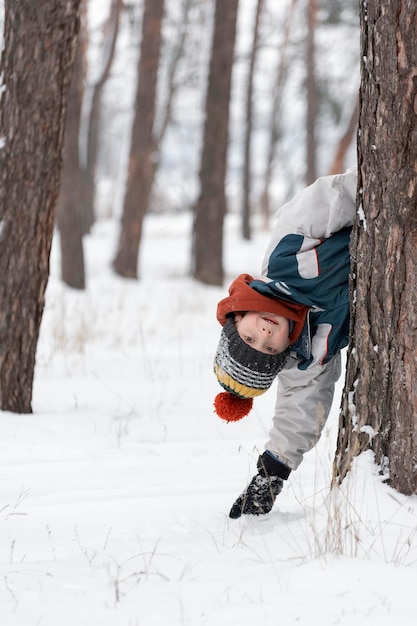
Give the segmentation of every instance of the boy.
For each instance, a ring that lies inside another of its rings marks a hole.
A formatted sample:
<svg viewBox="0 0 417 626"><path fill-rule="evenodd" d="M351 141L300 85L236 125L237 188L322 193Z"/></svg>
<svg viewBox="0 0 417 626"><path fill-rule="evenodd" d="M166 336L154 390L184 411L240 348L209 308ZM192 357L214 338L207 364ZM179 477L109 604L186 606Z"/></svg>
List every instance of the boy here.
<svg viewBox="0 0 417 626"><path fill-rule="evenodd" d="M233 505L229 514L232 519L245 514L261 515L269 512L291 471L297 469L305 453L317 444L331 407L335 383L340 375L340 350L349 343L349 273L350 269L349 238L355 214L356 174L352 169L344 174L320 178L298 194L278 211L276 225L265 256L261 277L257 278L242 273L230 286L229 295L218 303L217 318L223 327L214 363L214 370L220 385L226 390L215 398L215 409L218 415L227 421L237 421L251 410L253 398L265 392L277 376L278 380L276 408L269 440L257 463L258 472Z"/></svg>

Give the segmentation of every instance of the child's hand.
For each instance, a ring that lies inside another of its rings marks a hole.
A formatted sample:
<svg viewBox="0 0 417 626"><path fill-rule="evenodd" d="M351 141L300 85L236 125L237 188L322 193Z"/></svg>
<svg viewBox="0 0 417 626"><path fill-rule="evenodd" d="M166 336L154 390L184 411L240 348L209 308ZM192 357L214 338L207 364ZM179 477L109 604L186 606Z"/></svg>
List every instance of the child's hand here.
<svg viewBox="0 0 417 626"><path fill-rule="evenodd" d="M265 452L258 458L257 467L259 473L254 476L248 486L235 502L230 511L229 516L233 519L239 518L243 514L261 515L271 511L277 495L281 492L283 485L283 479L288 478L291 470L280 462L271 456L268 452Z"/></svg>
<svg viewBox="0 0 417 626"><path fill-rule="evenodd" d="M273 506L276 496L281 492L283 485L283 480L276 476L263 476L257 473L252 479L249 485L237 499L230 510L229 517L233 519L237 519L243 514L259 515L269 513Z"/></svg>

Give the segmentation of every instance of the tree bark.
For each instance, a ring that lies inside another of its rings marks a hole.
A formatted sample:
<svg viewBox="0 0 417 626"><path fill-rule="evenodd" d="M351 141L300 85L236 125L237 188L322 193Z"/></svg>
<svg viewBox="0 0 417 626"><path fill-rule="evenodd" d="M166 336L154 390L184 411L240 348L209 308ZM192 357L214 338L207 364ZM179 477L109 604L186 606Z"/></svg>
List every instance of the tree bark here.
<svg viewBox="0 0 417 626"><path fill-rule="evenodd" d="M39 3L28 0L5 0L5 43L1 63L1 71L4 83L0 107L1 166L0 189L0 409L23 413L30 413L36 350L49 272L49 261L61 167L65 112L79 24L79 0L45 0Z"/></svg>
<svg viewBox="0 0 417 626"><path fill-rule="evenodd" d="M142 38L138 72L138 87L136 97L136 106L132 132L132 137L127 182L118 248L113 264L114 270L123 277L138 278L138 256L143 222L148 206L153 177L153 166L152 162L155 146L153 135L156 101L157 79L161 46L162 24L164 9L164 0L145 0L144 12L142 26Z"/></svg>
<svg viewBox="0 0 417 626"><path fill-rule="evenodd" d="M213 39L206 100L206 115L203 138L203 147L200 170L200 195L195 208L195 217L193 231L193 257L192 261L194 278L204 283L214 285L223 285L223 225L226 209L225 181L226 176L230 95L238 5L238 0L216 0Z"/></svg>
<svg viewBox="0 0 417 626"><path fill-rule="evenodd" d="M361 74L359 136L358 156L360 201L358 215L353 231L352 248L353 261L351 346L348 355L347 375L343 396L339 435L334 468L334 480L340 482L350 469L353 458L369 448L375 453L375 460L384 473L389 472L390 485L405 494L417 493L417 295L415 280L417 273L417 182L416 178L417 144L416 104L417 98L417 51L415 43L416 6L414 0L406 0L399 5L392 1L381 3L375 0L360 4L361 32Z"/></svg>

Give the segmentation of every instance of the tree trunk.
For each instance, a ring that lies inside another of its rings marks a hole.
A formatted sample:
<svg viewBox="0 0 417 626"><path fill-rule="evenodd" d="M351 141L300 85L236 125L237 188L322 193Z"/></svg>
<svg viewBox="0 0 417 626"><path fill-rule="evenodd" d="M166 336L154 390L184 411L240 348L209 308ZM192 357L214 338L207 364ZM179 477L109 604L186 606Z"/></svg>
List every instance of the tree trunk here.
<svg viewBox="0 0 417 626"><path fill-rule="evenodd" d="M81 222L82 182L79 154L79 138L85 74L85 51L83 38L79 36L72 75L67 110L65 128L65 136L60 193L57 208L57 223L60 235L61 261L61 273L62 279L67 285L76 289L85 289L85 274L83 244L83 238Z"/></svg>
<svg viewBox="0 0 417 626"><path fill-rule="evenodd" d="M106 82L110 75L111 68L115 55L116 45L119 29L120 15L124 0L112 0L106 29L107 33L103 46L102 66L99 76L91 88L92 95L88 117L88 126L86 134L86 142L85 157L81 169L83 178L81 216L82 234L87 234L95 222L95 212L94 208L96 191L96 175L99 150L99 143L101 120L101 108L102 98Z"/></svg>
<svg viewBox="0 0 417 626"><path fill-rule="evenodd" d="M317 22L317 0L308 0L307 7L307 25L308 29L307 42L307 57L306 61L307 73L307 122L306 126L307 130L307 161L306 184L308 185L315 181L317 177L316 160L316 132L317 110L317 88L315 72L315 33Z"/></svg>
<svg viewBox="0 0 417 626"><path fill-rule="evenodd" d="M348 125L337 146L337 149L331 166L329 171L329 175L333 175L343 173L346 168L345 161L347 152L352 143L353 140L357 133L359 114L359 100L356 98L354 107Z"/></svg>
<svg viewBox="0 0 417 626"><path fill-rule="evenodd" d="M223 285L223 225L226 209L225 183L228 140L229 108L238 5L238 0L216 0L213 39L206 100L206 116L204 128L202 156L200 170L200 195L195 208L195 216L193 232L193 277L204 283L214 285Z"/></svg>
<svg viewBox="0 0 417 626"><path fill-rule="evenodd" d="M162 144L168 127L172 119L172 111L176 94L180 85L177 77L179 64L184 55L185 44L190 25L190 14L193 7L193 0L183 0L182 12L178 28L179 32L178 40L170 56L170 61L167 73L167 79L166 88L167 94L165 107L163 111L162 118L158 134L155 138L155 144L158 154ZM155 177L157 166L155 161L153 171L153 178Z"/></svg>
<svg viewBox="0 0 417 626"><path fill-rule="evenodd" d="M113 263L114 271L124 277L137 278L138 255L144 217L147 212L153 176L153 168L152 161L155 148L153 136L153 127L155 115L157 80L161 43L162 22L164 9L164 0L145 0L144 12L142 26L142 38L138 72L138 87L136 97L136 106L132 132L132 139L129 162L128 174L119 241L117 254Z"/></svg>
<svg viewBox="0 0 417 626"><path fill-rule="evenodd" d="M260 16L261 16L264 4L264 0L258 0L257 4L253 34L252 48L250 56L247 91L246 98L246 120L244 147L243 186L242 230L243 238L247 240L251 239L251 227L250 223L251 209L251 143L253 127L253 93L254 73L258 49L259 31Z"/></svg>
<svg viewBox="0 0 417 626"><path fill-rule="evenodd" d="M79 21L79 0L45 0L39 3L28 0L5 0L5 43L1 63L1 71L4 83L0 107L1 164L0 177L0 217L1 221L0 274L0 409L24 413L31 412L31 402L36 350L49 272L49 259L54 223L54 214L60 179L65 113Z"/></svg>
<svg viewBox="0 0 417 626"><path fill-rule="evenodd" d="M360 4L362 73L361 77L359 135L359 188L361 201L352 239L353 269L352 294L352 340L348 358L347 376L343 396L339 436L334 468L334 480L340 482L349 470L354 457L368 449L374 450L376 462L384 473L388 471L390 484L404 494L417 493L417 295L415 280L417 273L417 183L415 170L417 159L416 103L417 99L417 49L415 43L416 4L413 0L405 0L399 8L396 2L381 3L375 0Z"/></svg>
<svg viewBox="0 0 417 626"><path fill-rule="evenodd" d="M293 21L293 17L297 2L297 0L291 0L282 29L282 39L279 48L279 61L277 67L274 88L274 93L269 133L269 138L266 167L265 171L263 189L261 196L261 210L263 215L264 227L267 228L270 214L270 188L273 172L273 167L276 154L280 131L282 108L282 99L283 89L289 66L288 61L288 52L290 32Z"/></svg>

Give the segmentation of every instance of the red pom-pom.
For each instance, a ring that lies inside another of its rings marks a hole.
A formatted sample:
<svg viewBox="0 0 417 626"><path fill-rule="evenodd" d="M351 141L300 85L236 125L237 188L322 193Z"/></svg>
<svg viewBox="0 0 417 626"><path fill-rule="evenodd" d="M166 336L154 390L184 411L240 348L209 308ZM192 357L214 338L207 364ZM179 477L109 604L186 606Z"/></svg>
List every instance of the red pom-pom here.
<svg viewBox="0 0 417 626"><path fill-rule="evenodd" d="M220 418L228 422L238 421L247 415L251 411L253 403L253 398L241 398L229 392L222 392L217 395L214 402L215 411Z"/></svg>

